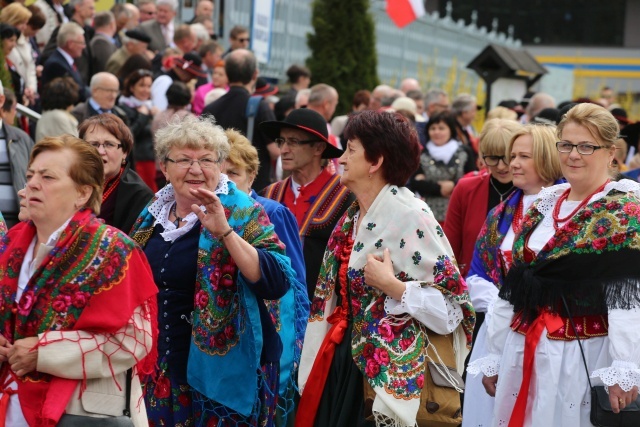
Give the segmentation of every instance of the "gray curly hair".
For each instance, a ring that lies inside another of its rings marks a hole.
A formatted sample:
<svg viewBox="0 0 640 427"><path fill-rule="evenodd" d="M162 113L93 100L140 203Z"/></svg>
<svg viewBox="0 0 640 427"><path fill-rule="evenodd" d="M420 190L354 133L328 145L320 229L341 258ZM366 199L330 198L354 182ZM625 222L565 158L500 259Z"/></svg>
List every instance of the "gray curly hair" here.
<svg viewBox="0 0 640 427"><path fill-rule="evenodd" d="M215 121L210 117L196 117L190 114L182 119L175 116L162 128L156 132L155 136L156 140L156 158L165 163L169 152L174 148L204 149L209 150L217 154L219 162L222 162L228 158L230 150L230 146L224 130L221 126L215 124Z"/></svg>

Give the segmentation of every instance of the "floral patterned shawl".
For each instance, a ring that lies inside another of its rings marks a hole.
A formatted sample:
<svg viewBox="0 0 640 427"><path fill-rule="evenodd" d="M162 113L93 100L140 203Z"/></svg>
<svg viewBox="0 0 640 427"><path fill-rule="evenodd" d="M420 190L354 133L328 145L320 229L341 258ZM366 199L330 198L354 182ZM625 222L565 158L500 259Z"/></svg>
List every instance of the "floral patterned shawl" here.
<svg viewBox="0 0 640 427"><path fill-rule="evenodd" d="M503 264L503 260L499 253L500 246L512 223L515 211L519 203L523 196L522 190L518 189L512 192L504 202L499 204L488 213L486 220L478 236L472 260L469 276L476 274L500 288L504 279L506 272Z"/></svg>
<svg viewBox="0 0 640 427"><path fill-rule="evenodd" d="M2 335L11 342L44 333L38 345L43 346L48 344L46 332L79 330L104 334L114 333L129 323L135 309L142 305L152 325L153 343L157 338L156 287L144 253L134 242L121 232L97 219L90 210L86 209L76 213L62 231L56 244L33 274L19 300L15 301L20 272L24 257L36 233L36 228L32 222L18 223L0 242L0 322ZM62 414L79 380L65 379L34 371L17 380L22 411L30 425L55 425ZM153 350L147 357L138 363L138 373L152 373L156 354ZM8 374L6 362L2 370L3 382Z"/></svg>
<svg viewBox="0 0 640 427"><path fill-rule="evenodd" d="M387 296L364 282L364 267L369 253L382 257L384 248L389 248L396 277L404 282L417 281L422 286L433 286L461 307L465 318L454 333L454 344L458 361L462 363L466 355L475 322L475 313L470 303L464 280L460 275L449 244L441 228L426 204L418 199L407 188L388 185L383 188L362 220L348 260L348 284L340 283L341 287L347 286L352 309L353 335L344 339L350 339L353 359L376 393L373 411L393 420L399 425L414 426L422 389L429 342L423 324L408 315L398 316L387 315L384 306ZM300 386L305 386L319 348L336 316L348 316L341 307L337 307L336 285L339 279L339 270L344 267L341 252L352 234L355 217L359 210L357 200L347 211L335 228L325 253L308 324L300 371Z"/></svg>
<svg viewBox="0 0 640 427"><path fill-rule="evenodd" d="M566 318L561 298L565 294L572 316L595 315L606 315L609 309L628 309L640 305L640 294L637 287L639 276L637 267L640 262L640 184L629 180L608 183L603 190L594 196L589 203L558 229L533 260L527 261L525 254L527 237L539 223L551 224L552 211L562 193L569 188L569 184L561 184L542 190L538 199L525 215L521 233L514 242L512 266L500 292L500 297L511 302L515 312L523 312L525 321L534 320L541 310L549 310Z"/></svg>
<svg viewBox="0 0 640 427"><path fill-rule="evenodd" d="M187 378L190 385L208 398L244 416L248 416L258 411L258 376L263 337L258 305L260 301L249 288L225 246L205 228L201 226L191 340L187 371ZM228 192L218 194L229 224L235 232L257 249L263 250L275 257L291 283L297 280L289 259L284 254L284 247L273 230L273 226L261 205L237 188L233 182L228 181ZM153 231L155 219L148 209L158 198L154 197L135 223L132 237L144 247ZM293 298L281 301L280 310L293 311Z"/></svg>

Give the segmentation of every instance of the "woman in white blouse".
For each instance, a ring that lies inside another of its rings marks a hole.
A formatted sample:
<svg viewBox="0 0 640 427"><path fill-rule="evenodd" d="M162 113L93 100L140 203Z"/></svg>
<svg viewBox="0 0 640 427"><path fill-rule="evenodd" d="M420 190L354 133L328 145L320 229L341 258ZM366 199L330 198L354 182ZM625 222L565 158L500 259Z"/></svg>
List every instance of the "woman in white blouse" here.
<svg viewBox="0 0 640 427"><path fill-rule="evenodd" d="M640 204L638 183L625 180L611 183L608 172L615 153L614 143L619 133L618 123L607 110L594 104L579 104L567 113L558 127L559 140L556 144L563 173L568 182L542 190L538 199L525 214L520 234L514 238L513 263L493 308L487 334L488 356L475 362L485 375L483 382L488 393L496 395L493 425L526 426L591 426L589 415L591 401L589 387L580 349L568 317L572 317L583 346L586 363L593 385L604 384L608 386L611 407L616 413L637 397L640 380L640 334L635 326L640 320L640 293L637 286L640 276L637 269L640 259L639 220Z"/></svg>
<svg viewBox="0 0 640 427"><path fill-rule="evenodd" d="M562 174L555 144L557 139L555 126L535 125L531 124L515 132L508 143L510 173L513 177L513 184L518 188L509 198L490 211L478 237L472 260L467 282L473 306L478 313L487 313L489 306L498 298L498 294L512 261L512 248L515 236L520 231L524 214L531 206L543 187L550 187ZM485 393L480 377L469 376L466 379L463 427L474 427L489 426L493 417L494 399ZM488 320L485 319L478 331L470 358L470 362L488 355L485 343ZM477 367L473 373L479 373Z"/></svg>

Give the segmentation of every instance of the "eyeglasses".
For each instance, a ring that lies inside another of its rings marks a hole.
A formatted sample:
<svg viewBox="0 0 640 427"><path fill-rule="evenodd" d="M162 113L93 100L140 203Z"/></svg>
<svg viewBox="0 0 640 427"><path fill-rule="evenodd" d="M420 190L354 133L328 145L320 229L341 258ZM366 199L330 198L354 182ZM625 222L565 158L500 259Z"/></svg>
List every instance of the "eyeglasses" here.
<svg viewBox="0 0 640 427"><path fill-rule="evenodd" d="M69 41L83 46L86 46L86 42L83 38L83 40L71 40Z"/></svg>
<svg viewBox="0 0 640 427"><path fill-rule="evenodd" d="M95 89L111 93L111 94L115 94L117 97L120 93L120 90L118 89L114 89L99 87L98 87Z"/></svg>
<svg viewBox="0 0 640 427"><path fill-rule="evenodd" d="M156 11L148 11L142 10L139 12L147 15L156 15Z"/></svg>
<svg viewBox="0 0 640 427"><path fill-rule="evenodd" d="M574 146L578 153L582 155L589 155L593 154L596 150L606 148L604 147L591 144L583 143L577 144L573 144L569 142L561 141L555 143L558 151L562 153L572 153Z"/></svg>
<svg viewBox="0 0 640 427"><path fill-rule="evenodd" d="M320 141L316 139L310 140L300 140L296 138L285 138L279 137L274 139L274 142L279 146L277 147L282 147L285 143L289 145L291 147L296 147L300 145L306 144L310 144L315 142L319 142Z"/></svg>
<svg viewBox="0 0 640 427"><path fill-rule="evenodd" d="M88 143L97 150L99 150L101 146L107 151L114 151L122 147L122 143L116 143L108 141L103 143L101 143L96 141L92 141Z"/></svg>
<svg viewBox="0 0 640 427"><path fill-rule="evenodd" d="M238 38L238 41L242 43L246 42L250 42L250 37L246 37L248 38Z"/></svg>
<svg viewBox="0 0 640 427"><path fill-rule="evenodd" d="M166 161L176 164L177 167L181 169L187 169L191 168L194 163L198 163L201 169L212 169L221 162L218 160L214 160L209 158L197 159L186 159L188 158L182 159L174 160L167 157Z"/></svg>
<svg viewBox="0 0 640 427"><path fill-rule="evenodd" d="M486 165L491 167L498 166L499 162L501 161L507 166L509 166L509 160L508 162L505 156L499 156L487 155L482 157Z"/></svg>

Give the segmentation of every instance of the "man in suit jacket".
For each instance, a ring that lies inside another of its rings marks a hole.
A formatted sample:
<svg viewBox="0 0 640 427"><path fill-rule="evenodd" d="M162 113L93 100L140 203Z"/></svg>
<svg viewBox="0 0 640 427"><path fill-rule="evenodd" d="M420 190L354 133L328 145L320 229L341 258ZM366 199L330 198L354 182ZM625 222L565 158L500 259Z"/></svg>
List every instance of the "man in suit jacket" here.
<svg viewBox="0 0 640 427"><path fill-rule="evenodd" d="M92 57L93 73L105 71L107 62L110 57L117 49L114 37L116 33L116 24L115 17L112 12L103 12L96 14L94 20L95 34L90 43L90 49Z"/></svg>
<svg viewBox="0 0 640 427"><path fill-rule="evenodd" d="M76 66L83 81L83 87L87 86L91 77L94 73L92 69L90 46L90 42L94 35L95 31L89 24L93 19L95 12L95 0L71 0L66 4L73 12L69 22L75 22L84 30L85 46L80 57L76 58ZM59 26L53 32L39 59L40 64L44 64L57 48L57 36L61 27Z"/></svg>
<svg viewBox="0 0 640 427"><path fill-rule="evenodd" d="M75 106L71 112L74 117L81 123L86 119L93 116L104 113L112 113L119 117L127 124L128 120L125 111L121 108L115 105L119 93L119 81L115 75L107 72L101 72L96 74L92 77L90 86L91 96L86 102L82 102Z"/></svg>
<svg viewBox="0 0 640 427"><path fill-rule="evenodd" d="M229 54L225 62L225 69L229 82L229 91L216 101L207 106L203 111L203 115L212 115L215 119L216 123L226 129L235 128L247 136L248 120L245 113L247 104L253 92L258 75L257 65L255 56L251 51L244 49L236 49ZM274 121L276 117L263 98L260 102L254 125L252 144L257 149L261 166L255 179L253 187L256 191L260 191L271 183L270 177L271 173L271 164L280 156L280 151L276 143L268 140L264 134L258 130L257 124L266 121Z"/></svg>
<svg viewBox="0 0 640 427"><path fill-rule="evenodd" d="M166 48L172 45L174 33L174 20L178 6L177 0L158 0L156 4L157 6L157 12L156 19L149 20L142 23L139 28L147 34L152 39L148 49L156 53L162 52Z"/></svg>
<svg viewBox="0 0 640 427"><path fill-rule="evenodd" d="M68 76L72 77L79 87L79 98L82 102L87 98L88 92L81 76L78 71L75 61L82 55L82 51L85 47L84 31L79 25L74 22L70 22L60 26L57 38L57 47L44 64L41 83L44 88L53 78Z"/></svg>

